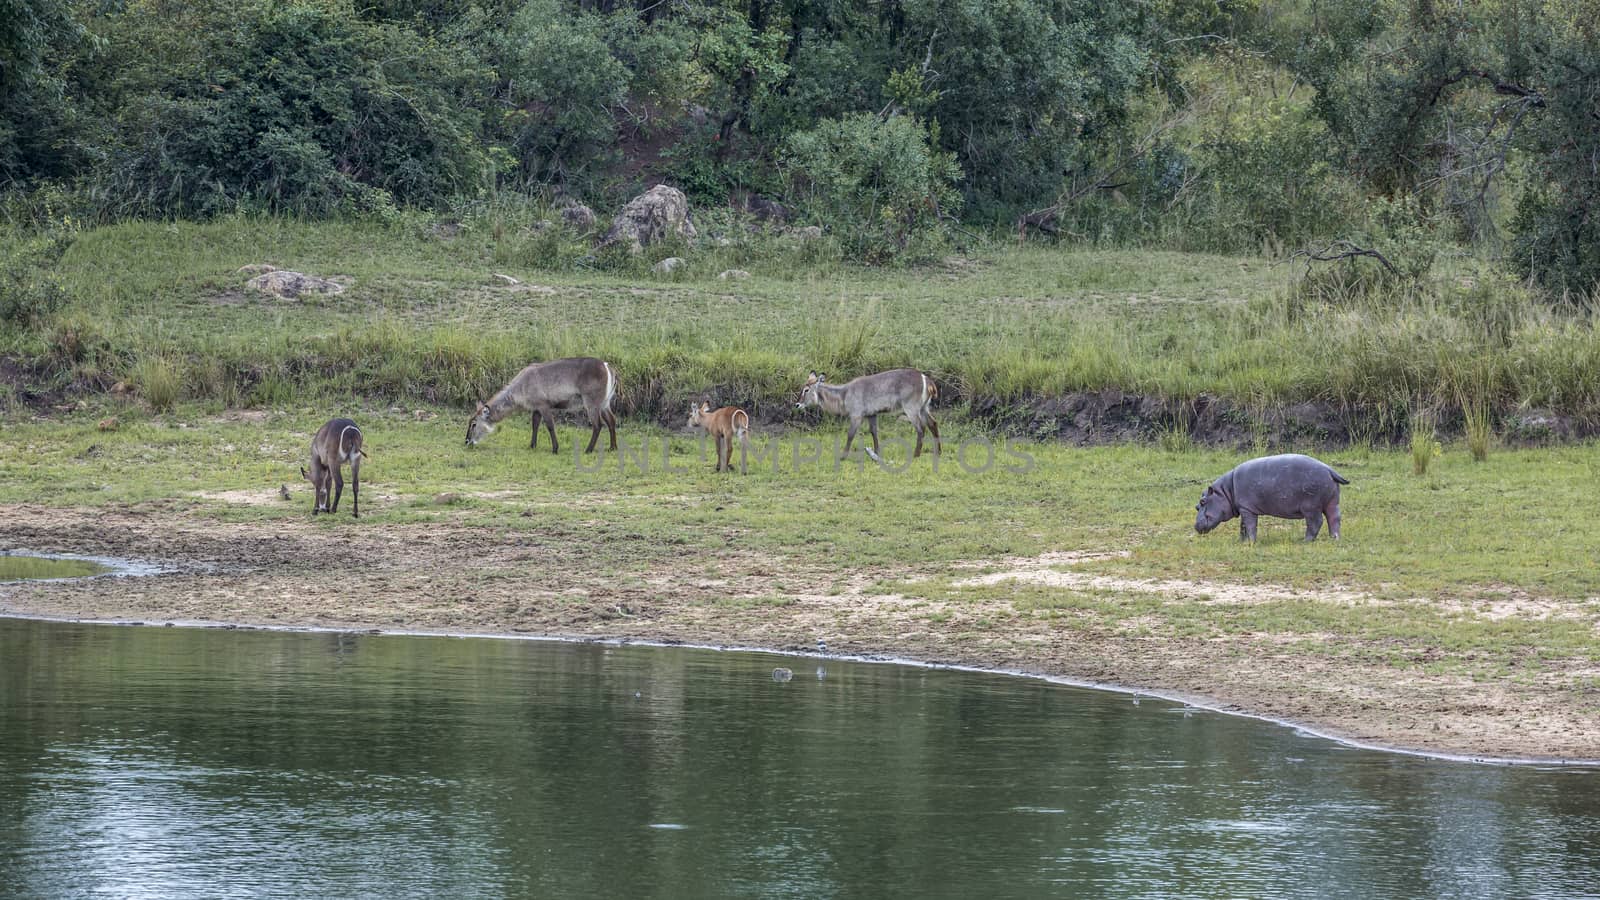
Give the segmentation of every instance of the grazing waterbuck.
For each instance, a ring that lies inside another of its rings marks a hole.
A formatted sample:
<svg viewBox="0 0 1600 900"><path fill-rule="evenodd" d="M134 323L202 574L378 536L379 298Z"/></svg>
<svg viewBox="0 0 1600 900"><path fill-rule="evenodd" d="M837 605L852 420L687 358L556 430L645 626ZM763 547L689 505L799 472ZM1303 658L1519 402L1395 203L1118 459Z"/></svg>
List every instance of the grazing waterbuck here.
<svg viewBox="0 0 1600 900"><path fill-rule="evenodd" d="M311 448L310 472L301 467L301 476L313 484L315 496L313 515L321 512L336 513L344 484L341 469L346 462L350 465L352 485L352 517L359 517L359 473L361 461L365 456L363 435L359 427L349 418L334 418L325 423L313 437ZM330 481L332 485L332 503L329 503Z"/></svg>
<svg viewBox="0 0 1600 900"><path fill-rule="evenodd" d="M616 418L611 408L616 389L616 379L612 367L605 361L590 357L578 357L531 364L525 368L487 402L480 401L467 429L466 446L473 446L494 430L493 426L518 409L531 411L532 433L530 448L536 448L541 418L548 431L553 453L559 453L554 421L554 411L582 407L592 427L591 438L585 452L594 452L602 424L609 428L610 450L617 451Z"/></svg>
<svg viewBox="0 0 1600 900"><path fill-rule="evenodd" d="M831 414L847 416L850 420L846 443L840 458L848 455L854 438L863 421L867 423L873 444L870 454L876 461L879 449L877 415L900 410L916 429L916 444L913 457L921 455L925 430L932 432L935 456L939 455L941 446L937 422L931 414L931 403L937 395L937 387L932 379L916 369L896 369L854 379L842 385L829 384L821 374L810 373L803 387L797 408L816 406Z"/></svg>
<svg viewBox="0 0 1600 900"><path fill-rule="evenodd" d="M715 471L731 471L731 453L734 439L738 440L741 450L741 474L745 474L746 466L745 450L747 446L749 427L749 416L743 409L730 406L712 410L707 402L703 402L698 405L691 403L688 421L689 427L702 429L715 438L717 457Z"/></svg>

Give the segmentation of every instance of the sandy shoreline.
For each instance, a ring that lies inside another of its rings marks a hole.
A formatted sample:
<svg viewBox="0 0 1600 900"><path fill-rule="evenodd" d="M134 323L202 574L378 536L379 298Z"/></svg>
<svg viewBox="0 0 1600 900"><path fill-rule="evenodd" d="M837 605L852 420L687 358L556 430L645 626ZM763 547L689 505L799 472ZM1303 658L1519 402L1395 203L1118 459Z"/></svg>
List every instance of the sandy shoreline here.
<svg viewBox="0 0 1600 900"><path fill-rule="evenodd" d="M157 506L88 510L17 506L0 508L6 548L144 559L179 569L159 576L0 585L0 614L76 620L638 642L808 654L825 638L830 655L874 661L899 661L1047 678L1062 683L1133 692L1275 722L1360 746L1477 761L1559 763L1600 760L1600 736L1585 708L1595 702L1582 677L1538 682L1483 682L1388 664L1299 654L1271 634L1228 640L1088 630L1001 610L1004 601L965 602L929 612L929 601L865 590L880 579L916 577L916 571L830 572L731 550L683 569L669 557L640 554L633 564L614 545L586 545L569 535L533 535L477 525L396 525L335 533L304 520L221 524ZM1058 572L1059 553L1026 572ZM780 603L771 598L778 571L787 594ZM1276 590L1218 585L1229 591Z"/></svg>

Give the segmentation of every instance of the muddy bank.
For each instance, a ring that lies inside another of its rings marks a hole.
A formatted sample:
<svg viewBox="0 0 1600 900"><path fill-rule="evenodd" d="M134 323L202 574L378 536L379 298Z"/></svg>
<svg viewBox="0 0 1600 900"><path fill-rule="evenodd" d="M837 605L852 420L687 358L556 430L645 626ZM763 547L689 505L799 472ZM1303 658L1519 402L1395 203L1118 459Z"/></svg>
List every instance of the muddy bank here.
<svg viewBox="0 0 1600 900"><path fill-rule="evenodd" d="M1083 446L1154 442L1176 438L1201 446L1233 449L1342 448L1358 443L1378 447L1400 447L1410 440L1408 409L1365 405L1348 406L1324 400L1280 405L1252 406L1230 399L1202 395L1192 400L1164 398L1107 389L1016 401L975 398L969 408L974 418L997 430L1038 439L1052 439ZM1503 410L1495 419L1496 436L1507 446L1541 446L1585 440L1600 435L1600 422L1541 409ZM1461 438L1466 431L1460 409L1436 410L1438 438L1447 441Z"/></svg>
<svg viewBox="0 0 1600 900"><path fill-rule="evenodd" d="M378 530L341 529L337 536L311 522L217 523L156 506L101 510L0 507L7 547L163 560L185 570L156 577L0 586L0 611L18 614L141 621L220 621L254 625L522 634L756 646L807 652L824 638L831 652L1013 670L1201 698L1219 708L1301 723L1343 738L1386 746L1480 757L1600 758L1600 734L1593 728L1591 675L1554 665L1531 681L1485 683L1393 664L1380 654L1345 659L1308 654L1276 634L1199 640L1152 629L1135 636L1083 622L1015 614L1007 600L937 603L867 590L882 578L916 578L917 570L830 572L800 560L768 558L728 549L686 571L673 556L632 547L613 534L513 533L462 524L394 525ZM1061 577L1059 557L1043 560L985 560L973 564L1010 566L1019 576ZM1248 593L1261 588L1214 585L1210 589ZM771 585L780 572L786 591L776 598Z"/></svg>

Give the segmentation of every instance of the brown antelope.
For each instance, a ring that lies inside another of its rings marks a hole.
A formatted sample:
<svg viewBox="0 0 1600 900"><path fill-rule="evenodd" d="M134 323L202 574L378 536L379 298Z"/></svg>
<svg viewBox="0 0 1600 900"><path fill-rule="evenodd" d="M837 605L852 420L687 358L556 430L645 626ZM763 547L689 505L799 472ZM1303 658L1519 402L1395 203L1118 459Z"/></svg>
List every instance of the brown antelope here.
<svg viewBox="0 0 1600 900"><path fill-rule="evenodd" d="M361 461L366 455L363 450L364 438L358 426L349 418L334 418L325 423L314 436L311 447L310 472L301 467L302 477L313 484L315 495L313 515L319 512L336 513L344 484L341 468L347 462L351 468L353 517L359 517L359 472ZM332 504L329 503L330 482L332 486Z"/></svg>
<svg viewBox="0 0 1600 900"><path fill-rule="evenodd" d="M717 455L716 471L731 471L731 453L734 439L738 439L741 450L741 475L746 473L745 451L749 429L749 416L743 409L730 406L712 410L708 403L703 402L697 405L691 403L688 421L689 427L702 429L715 438Z"/></svg>
<svg viewBox="0 0 1600 900"><path fill-rule="evenodd" d="M611 406L615 395L616 381L613 368L598 358L580 357L530 364L487 402L480 401L467 429L466 446L473 446L494 430L493 426L518 409L531 410L532 434L529 448L536 448L541 418L548 429L553 454L559 452L554 423L554 411L583 407L592 428L591 438L585 452L594 452L602 424L609 428L611 451L617 450L616 418Z"/></svg>
<svg viewBox="0 0 1600 900"><path fill-rule="evenodd" d="M797 408L816 406L831 414L847 416L850 421L846 444L840 458L848 456L853 441L863 421L867 422L873 445L870 455L877 460L879 448L877 418L878 414L900 410L916 429L915 457L921 454L925 429L932 432L935 456L939 455L941 446L937 422L931 414L931 403L937 395L936 385L928 376L915 369L897 369L858 378L841 385L828 384L822 374L810 373L803 387Z"/></svg>

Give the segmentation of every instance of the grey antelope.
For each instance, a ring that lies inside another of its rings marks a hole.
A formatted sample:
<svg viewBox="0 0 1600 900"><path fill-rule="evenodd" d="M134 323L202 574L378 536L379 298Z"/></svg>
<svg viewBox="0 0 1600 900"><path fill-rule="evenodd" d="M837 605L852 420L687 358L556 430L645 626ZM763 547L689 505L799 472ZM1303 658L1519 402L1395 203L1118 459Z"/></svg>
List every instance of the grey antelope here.
<svg viewBox="0 0 1600 900"><path fill-rule="evenodd" d="M532 364L525 368L487 402L480 402L467 428L466 445L473 446L494 430L493 426L518 409L531 411L532 433L530 448L536 448L541 418L548 429L553 454L559 452L554 423L554 411L582 407L592 427L591 438L585 452L594 452L602 424L609 428L610 450L617 450L616 417L611 408L616 388L615 372L608 363L597 358L579 357Z"/></svg>
<svg viewBox="0 0 1600 900"><path fill-rule="evenodd" d="M749 428L749 416L743 409L730 406L712 410L707 402L696 405L691 403L688 421L688 427L703 429L715 438L717 457L715 471L731 470L731 455L734 439L739 441L741 452L741 474L744 474L746 465L745 457Z"/></svg>
<svg viewBox="0 0 1600 900"><path fill-rule="evenodd" d="M313 437L311 448L310 472L301 467L301 476L312 483L315 493L313 516L319 512L336 512L344 484L341 468L347 462L351 468L353 517L359 517L359 472L361 461L366 455L363 450L364 438L359 427L349 418L334 418L325 423ZM329 502L330 481L333 487L331 506Z"/></svg>
<svg viewBox="0 0 1600 900"><path fill-rule="evenodd" d="M896 369L857 378L841 385L828 384L822 375L810 373L803 387L797 408L816 406L831 414L847 416L850 421L846 443L840 459L848 455L854 438L863 421L867 423L873 444L870 456L878 459L879 443L877 415L900 410L916 429L916 444L913 456L920 456L925 431L931 431L934 443L934 455L938 455L941 448L938 426L931 413L931 403L937 395L936 385L928 376L915 369Z"/></svg>

